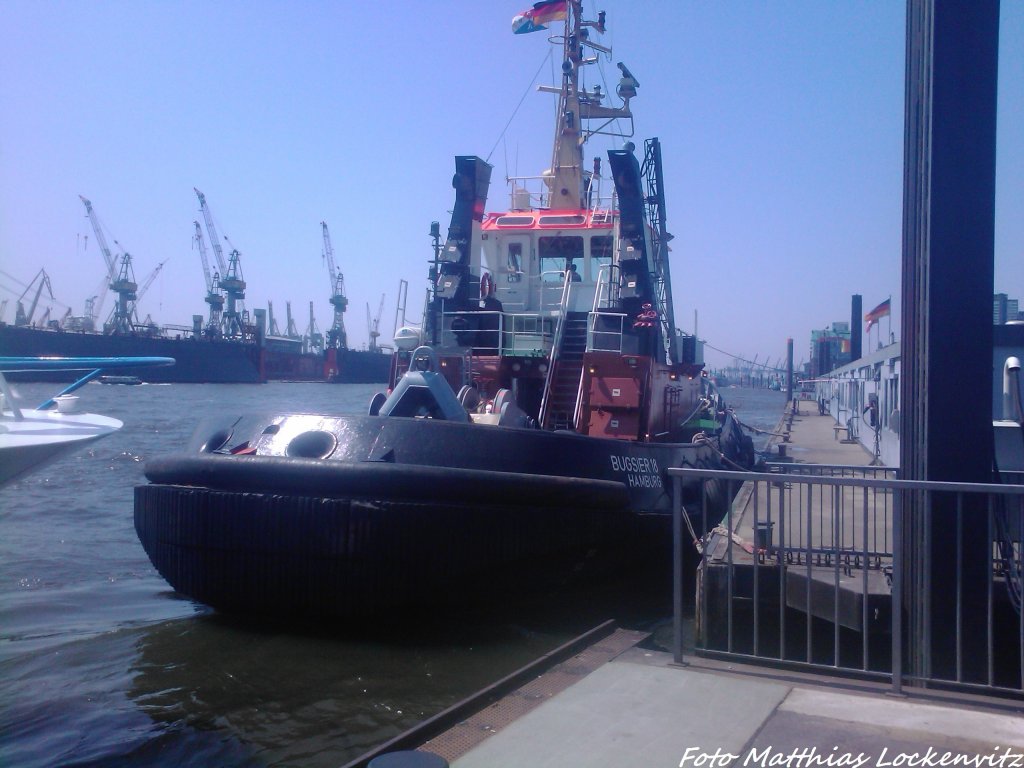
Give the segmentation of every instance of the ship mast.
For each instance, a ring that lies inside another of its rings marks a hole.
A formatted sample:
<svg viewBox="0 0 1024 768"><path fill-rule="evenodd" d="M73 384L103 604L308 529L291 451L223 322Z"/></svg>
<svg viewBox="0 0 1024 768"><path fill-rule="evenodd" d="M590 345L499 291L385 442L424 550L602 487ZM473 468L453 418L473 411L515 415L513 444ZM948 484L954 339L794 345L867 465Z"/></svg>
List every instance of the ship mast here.
<svg viewBox="0 0 1024 768"><path fill-rule="evenodd" d="M564 35L552 39L563 44L562 87L540 86L540 91L559 94L553 155L549 179L549 208L577 210L589 208L589 202L585 193L589 175L583 171L583 145L590 135L597 133L626 137L632 136L632 116L629 104L639 84L623 63L617 64L623 75L616 90L624 104L620 107L608 107L600 104L606 96L597 85L592 90L580 89L580 67L598 62L598 57L589 55L587 49L610 56L611 49L590 40L590 30L605 32L605 12L599 12L596 22L582 19L582 0L568 0ZM628 131L606 129L616 119L629 119ZM604 123L593 129L586 127L584 121L604 118Z"/></svg>

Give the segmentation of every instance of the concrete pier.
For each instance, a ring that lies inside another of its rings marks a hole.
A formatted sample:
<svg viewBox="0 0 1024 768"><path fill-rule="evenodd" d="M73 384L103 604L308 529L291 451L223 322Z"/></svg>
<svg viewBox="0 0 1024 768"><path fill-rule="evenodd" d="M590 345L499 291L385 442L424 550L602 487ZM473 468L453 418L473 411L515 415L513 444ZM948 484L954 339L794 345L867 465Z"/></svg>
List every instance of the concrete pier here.
<svg viewBox="0 0 1024 768"><path fill-rule="evenodd" d="M889 647L863 649L864 632L885 633L891 619L889 576L893 549L893 494L854 487L814 487L790 480L777 482L745 483L737 495L731 513L710 537L697 579L698 646L710 650L768 654L777 658L833 664L842 644L844 653L871 657L870 668L880 669L891 660ZM812 477L816 467L826 465L833 472L869 471L881 479L892 471L876 465L875 457L858 442L849 438L830 415L821 415L816 402L796 400L786 412L767 449L787 472L805 472ZM840 643L836 628L854 632L860 637ZM808 616L834 626L809 631ZM781 628L781 613L788 612L788 632ZM783 557L787 566L783 571L775 566Z"/></svg>
<svg viewBox="0 0 1024 768"><path fill-rule="evenodd" d="M585 768L637 766L680 766L684 768L724 768L728 766L779 765L801 768L818 765L855 765L854 760L863 759L863 768L930 764L919 761L927 754L982 755L1024 754L1024 723L1022 711L936 697L929 699L896 699L866 685L702 660L685 667L672 666L670 655L634 646L461 755L448 755L454 768ZM916 754L918 763L907 762Z"/></svg>
<svg viewBox="0 0 1024 768"><path fill-rule="evenodd" d="M660 633L655 644L646 634L616 629L546 671L533 670L528 681L469 711L463 706L447 724L417 741L402 740L403 749L417 748L435 754L456 768L679 766L683 768L730 768L734 766L781 766L788 768L925 768L942 765L969 765L1006 768L1024 764L1024 701L917 688L897 697L888 683L698 656L694 652L694 625L687 622L684 633L685 665L675 664ZM787 456L804 464L869 465L873 457L857 443L844 442L828 416L819 416L816 403L805 401L785 424ZM733 534L752 542L755 508L762 518L769 501L748 491L745 499L737 498ZM369 764L372 754L351 766Z"/></svg>
<svg viewBox="0 0 1024 768"><path fill-rule="evenodd" d="M1009 768L1024 757L1024 703L921 691L914 698L889 696L887 686L693 657L687 666L674 665L670 654L644 647L642 633L619 630L489 705L453 723L448 730L418 745L418 750L438 756L455 768L610 768L664 766L687 768L732 768L738 766L783 766L787 768L924 768L942 765L970 765ZM394 765L429 765L423 756L405 753L409 760ZM372 765L372 754L348 766ZM993 762L964 763L979 757Z"/></svg>

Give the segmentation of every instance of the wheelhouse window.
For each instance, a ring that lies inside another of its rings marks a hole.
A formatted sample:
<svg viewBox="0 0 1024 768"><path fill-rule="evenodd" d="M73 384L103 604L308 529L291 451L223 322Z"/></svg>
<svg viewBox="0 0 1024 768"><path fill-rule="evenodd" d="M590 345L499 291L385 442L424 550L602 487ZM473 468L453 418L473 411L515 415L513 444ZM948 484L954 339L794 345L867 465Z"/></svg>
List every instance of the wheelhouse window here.
<svg viewBox="0 0 1024 768"><path fill-rule="evenodd" d="M600 275L601 268L611 264L613 255L613 236L603 235L601 236L592 236L590 240L591 266L590 280L597 281Z"/></svg>
<svg viewBox="0 0 1024 768"><path fill-rule="evenodd" d="M553 226L582 225L587 221L585 216L577 214L571 215L547 215L541 216L539 222L541 226Z"/></svg>
<svg viewBox="0 0 1024 768"><path fill-rule="evenodd" d="M507 244L506 259L506 263L507 281L511 283L520 282L522 278L523 246L521 242L511 242Z"/></svg>
<svg viewBox="0 0 1024 768"><path fill-rule="evenodd" d="M582 236L556 236L552 237L540 237L538 243L539 267L543 282L560 282L564 280L565 273L572 264L576 263L577 271L581 272L584 250L584 241Z"/></svg>

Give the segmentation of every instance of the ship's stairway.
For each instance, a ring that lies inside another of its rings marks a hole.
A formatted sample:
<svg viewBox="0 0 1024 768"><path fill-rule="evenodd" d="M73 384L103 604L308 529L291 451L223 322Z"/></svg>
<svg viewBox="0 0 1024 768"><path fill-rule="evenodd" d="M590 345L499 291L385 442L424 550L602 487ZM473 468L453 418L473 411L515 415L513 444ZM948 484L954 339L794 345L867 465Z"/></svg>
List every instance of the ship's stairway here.
<svg viewBox="0 0 1024 768"><path fill-rule="evenodd" d="M578 398L584 356L587 340L587 312L571 312L566 315L565 324L550 393L545 426L550 429L571 429Z"/></svg>

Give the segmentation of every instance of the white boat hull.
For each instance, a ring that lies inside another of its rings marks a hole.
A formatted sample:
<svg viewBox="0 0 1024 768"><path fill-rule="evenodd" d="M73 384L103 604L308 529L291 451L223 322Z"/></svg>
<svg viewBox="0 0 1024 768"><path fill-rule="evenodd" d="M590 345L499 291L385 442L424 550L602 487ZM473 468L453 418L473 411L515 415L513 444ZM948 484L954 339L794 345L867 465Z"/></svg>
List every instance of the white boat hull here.
<svg viewBox="0 0 1024 768"><path fill-rule="evenodd" d="M124 424L118 419L90 413L63 413L56 411L21 410L23 418L17 420L10 411L4 412L0 427L0 484L5 484L25 473L120 429Z"/></svg>

